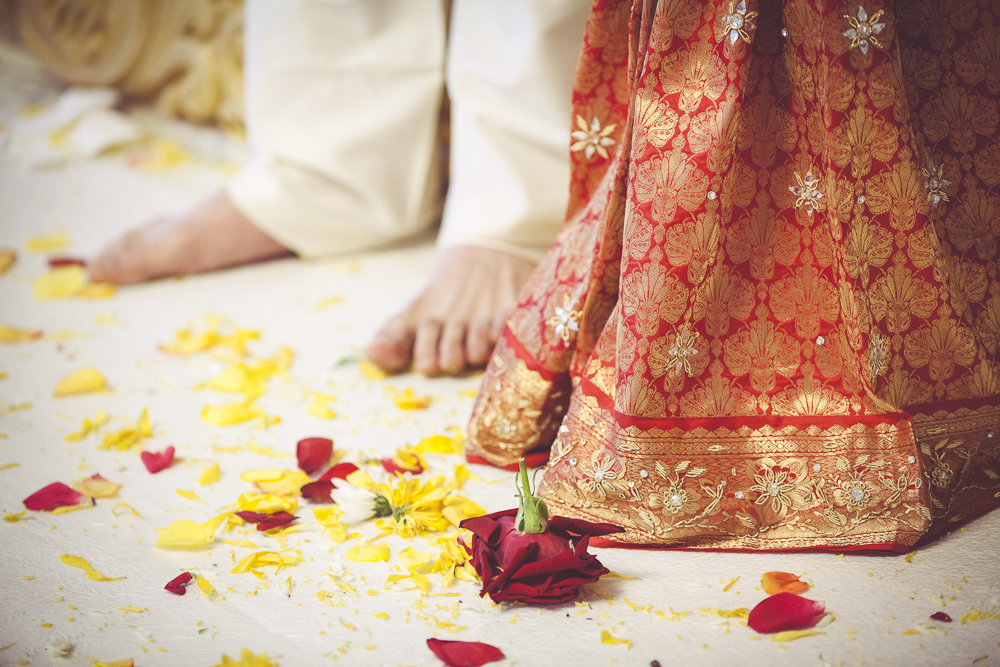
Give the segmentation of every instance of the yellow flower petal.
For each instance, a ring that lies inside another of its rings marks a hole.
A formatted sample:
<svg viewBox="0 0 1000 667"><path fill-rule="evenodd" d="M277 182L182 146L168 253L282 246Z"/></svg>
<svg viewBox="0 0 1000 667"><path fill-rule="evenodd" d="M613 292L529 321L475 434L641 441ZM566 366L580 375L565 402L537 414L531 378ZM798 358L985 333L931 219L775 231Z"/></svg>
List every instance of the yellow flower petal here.
<svg viewBox="0 0 1000 667"><path fill-rule="evenodd" d="M241 655L241 659L237 661L229 658L226 654L222 656L222 663L213 667L278 667L277 665L269 661L265 652L258 656L254 656L248 649L243 649Z"/></svg>
<svg viewBox="0 0 1000 667"><path fill-rule="evenodd" d="M294 555L287 554L271 551L263 551L253 553L243 558L231 572L236 573L250 572L259 578L264 578L265 574L256 568L273 565L276 567L275 575L283 569L281 568L290 566L297 562L304 560L299 552Z"/></svg>
<svg viewBox="0 0 1000 667"><path fill-rule="evenodd" d="M101 299L108 298L114 295L116 290L113 285L106 283L89 283L82 287L77 294L78 297L88 299Z"/></svg>
<svg viewBox="0 0 1000 667"><path fill-rule="evenodd" d="M0 248L0 276L6 273L14 264L17 258L17 254L15 250L4 248Z"/></svg>
<svg viewBox="0 0 1000 667"><path fill-rule="evenodd" d="M131 512L133 516L138 517L142 516L136 510L129 505L125 503L119 503L112 508L112 512L115 516L119 516L118 509L122 508Z"/></svg>
<svg viewBox="0 0 1000 667"><path fill-rule="evenodd" d="M316 398L307 408L307 413L313 416L324 419L331 419L337 416L336 415L335 411L330 408L323 399Z"/></svg>
<svg viewBox="0 0 1000 667"><path fill-rule="evenodd" d="M200 417L205 421L217 425L232 425L242 423L263 414L261 410L251 403L231 403L218 406L205 406Z"/></svg>
<svg viewBox="0 0 1000 667"><path fill-rule="evenodd" d="M59 381L53 392L53 397L60 397L75 394L99 391L105 388L106 382L104 378L96 369L90 368L82 368L72 373Z"/></svg>
<svg viewBox="0 0 1000 667"><path fill-rule="evenodd" d="M147 411L145 408L136 424L127 426L113 433L106 435L100 448L103 449L108 449L113 448L124 451L136 446L141 440L152 436L153 433Z"/></svg>
<svg viewBox="0 0 1000 667"><path fill-rule="evenodd" d="M622 644L626 644L630 650L631 647L631 641L627 639L613 637L610 632L606 630L602 630L601 635L601 643L609 645Z"/></svg>
<svg viewBox="0 0 1000 667"><path fill-rule="evenodd" d="M90 661L94 667L134 667L134 661L132 658L110 662L103 662L87 657L86 659Z"/></svg>
<svg viewBox="0 0 1000 667"><path fill-rule="evenodd" d="M97 498L113 498L117 493L122 485L103 479L88 478L83 480L76 485L76 489L80 492L90 497Z"/></svg>
<svg viewBox="0 0 1000 667"><path fill-rule="evenodd" d="M71 243L69 235L64 231L60 231L47 234L37 235L28 239L26 245L28 250L34 252L41 252L64 249L68 247Z"/></svg>
<svg viewBox="0 0 1000 667"><path fill-rule="evenodd" d="M264 493L278 495L300 495L300 491L301 487L313 481L306 473L300 470L296 470L286 475L279 480L271 482L257 482L258 488Z"/></svg>
<svg viewBox="0 0 1000 667"><path fill-rule="evenodd" d="M160 534L155 546L164 549L177 549L186 550L202 548L214 542L214 533L219 521L213 519L203 525L186 519L182 519L172 523L166 528L157 530Z"/></svg>
<svg viewBox="0 0 1000 667"><path fill-rule="evenodd" d="M207 485L219 481L221 474L221 470L218 464L214 464L203 472L199 480L201 485Z"/></svg>
<svg viewBox="0 0 1000 667"><path fill-rule="evenodd" d="M159 344L158 348L165 353L179 355L185 355L198 353L209 349L219 342L219 335L214 331L210 331L193 337L188 330L183 330L176 333L174 342L167 344Z"/></svg>
<svg viewBox="0 0 1000 667"><path fill-rule="evenodd" d="M266 482L276 482L292 472L288 469L254 469L242 472L239 478L243 481L251 483Z"/></svg>
<svg viewBox="0 0 1000 667"><path fill-rule="evenodd" d="M358 362L358 369L367 379L374 380L380 380L386 378L388 374L375 364L367 360L362 360Z"/></svg>
<svg viewBox="0 0 1000 667"><path fill-rule="evenodd" d="M198 576L196 581L198 586L201 591L209 595L215 592L214 588L208 580L204 579L204 577Z"/></svg>
<svg viewBox="0 0 1000 667"><path fill-rule="evenodd" d="M826 634L825 633L808 630L789 630L776 633L769 637L770 641L775 642L784 642L796 640L803 637Z"/></svg>
<svg viewBox="0 0 1000 667"><path fill-rule="evenodd" d="M13 523L18 521L22 519L26 514L28 510L24 510L17 513L9 513L4 516L4 521L9 523Z"/></svg>
<svg viewBox="0 0 1000 667"><path fill-rule="evenodd" d="M42 330L32 330L22 329L0 325L0 343L21 343L39 339L43 334Z"/></svg>
<svg viewBox="0 0 1000 667"><path fill-rule="evenodd" d="M182 489L174 489L179 496L200 502L202 502L200 498L193 492L188 490Z"/></svg>
<svg viewBox="0 0 1000 667"><path fill-rule="evenodd" d="M297 508L297 499L294 497L282 497L269 494L257 494L248 492L240 495L237 502L239 509L243 511L249 511L265 513L272 513L283 511L294 513Z"/></svg>
<svg viewBox="0 0 1000 667"><path fill-rule="evenodd" d="M431 560L434 554L418 552L410 546L397 554L404 567L409 570L423 566Z"/></svg>
<svg viewBox="0 0 1000 667"><path fill-rule="evenodd" d="M69 554L63 554L60 558L60 562L70 566L85 570L87 579L98 581L112 581L122 579L125 577L109 578L93 569L89 562L81 557Z"/></svg>
<svg viewBox="0 0 1000 667"><path fill-rule="evenodd" d="M325 534L338 543L344 543L349 537L346 526L338 520L342 513L339 508L331 507L325 507L323 508L313 508L314 516L319 524L324 527Z"/></svg>
<svg viewBox="0 0 1000 667"><path fill-rule="evenodd" d="M486 514L485 509L476 503L460 495L449 495L444 498L442 502L444 506L440 513L453 525L457 527L464 519L482 516Z"/></svg>
<svg viewBox="0 0 1000 667"><path fill-rule="evenodd" d="M353 562L367 562L388 561L390 554L390 549L388 545L382 544L377 545L355 545L348 549L345 556L346 559Z"/></svg>
<svg viewBox="0 0 1000 667"><path fill-rule="evenodd" d="M395 395L394 400L395 404L401 409L406 410L420 410L428 408L433 400L428 396L418 396L410 389L405 389L404 391Z"/></svg>
<svg viewBox="0 0 1000 667"><path fill-rule="evenodd" d="M33 287L33 295L35 299L43 300L71 298L80 294L87 282L86 273L82 266L72 265L54 269L48 273L43 275L36 280Z"/></svg>
<svg viewBox="0 0 1000 667"><path fill-rule="evenodd" d="M96 432L107 420L107 414L105 410L100 410L93 420L88 419L84 419L81 425L81 430L76 433L71 433L64 437L64 441L70 442L80 440L88 435L92 432Z"/></svg>

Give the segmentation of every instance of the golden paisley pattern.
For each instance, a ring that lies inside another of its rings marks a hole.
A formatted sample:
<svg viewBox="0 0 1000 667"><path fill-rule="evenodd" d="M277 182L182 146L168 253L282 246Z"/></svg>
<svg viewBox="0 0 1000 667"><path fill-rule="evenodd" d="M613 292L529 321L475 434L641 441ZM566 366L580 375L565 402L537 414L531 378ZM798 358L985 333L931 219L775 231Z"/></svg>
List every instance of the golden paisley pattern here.
<svg viewBox="0 0 1000 667"><path fill-rule="evenodd" d="M700 548L874 548L904 550L1000 503L1000 363L1000 111L1000 10L976 0L833 0L729 2L595 0L574 94L575 118L597 118L608 128L607 161L572 153L571 206L562 233L526 288L488 367L470 426L470 452L500 466L551 448L541 488L555 513L624 526L615 542ZM578 332L567 342L546 324L563 302L579 309ZM752 30L732 31L752 17Z"/></svg>

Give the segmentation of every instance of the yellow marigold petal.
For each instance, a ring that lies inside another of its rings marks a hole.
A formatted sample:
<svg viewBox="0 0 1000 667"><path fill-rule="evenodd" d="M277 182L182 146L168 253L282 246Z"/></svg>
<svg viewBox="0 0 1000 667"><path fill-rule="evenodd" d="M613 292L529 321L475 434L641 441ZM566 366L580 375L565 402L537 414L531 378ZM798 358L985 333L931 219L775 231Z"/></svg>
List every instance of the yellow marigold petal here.
<svg viewBox="0 0 1000 667"><path fill-rule="evenodd" d="M209 595L215 592L215 589L208 580L207 581L204 577L198 576L196 581L198 586L201 591Z"/></svg>
<svg viewBox="0 0 1000 667"><path fill-rule="evenodd" d="M87 657L86 659L90 661L94 667L134 667L134 661L132 658L110 662L103 662Z"/></svg>
<svg viewBox="0 0 1000 667"><path fill-rule="evenodd" d="M375 364L367 360L362 360L358 362L358 369L368 380L380 380L386 378L388 374Z"/></svg>
<svg viewBox="0 0 1000 667"><path fill-rule="evenodd" d="M81 557L69 554L64 554L60 556L60 562L67 565L88 571L92 568L88 561Z"/></svg>
<svg viewBox="0 0 1000 667"><path fill-rule="evenodd" d="M442 501L444 506L441 513L450 523L457 527L464 519L482 516L486 514L485 509L476 503L460 495L455 494L446 496Z"/></svg>
<svg viewBox="0 0 1000 667"><path fill-rule="evenodd" d="M601 643L609 645L622 644L626 644L631 649L631 641L627 639L614 637L608 630L602 630L601 635Z"/></svg>
<svg viewBox="0 0 1000 667"><path fill-rule="evenodd" d="M103 479L88 478L83 480L76 485L76 489L80 492L88 496L95 498L111 498L115 496L120 489L122 485Z"/></svg>
<svg viewBox="0 0 1000 667"><path fill-rule="evenodd" d="M394 401L397 407L404 410L422 410L428 408L433 400L428 396L418 396L410 389L405 389L403 392L395 394Z"/></svg>
<svg viewBox="0 0 1000 667"><path fill-rule="evenodd" d="M36 252L41 252L64 249L70 246L71 241L69 235L64 231L59 231L46 234L37 235L30 238L26 241L26 246L29 251Z"/></svg>
<svg viewBox="0 0 1000 667"><path fill-rule="evenodd" d="M278 667L278 665L269 661L266 653L263 653L259 656L254 656L248 649L242 649L241 658L239 661L228 658L227 654L222 656L222 663L213 667Z"/></svg>
<svg viewBox="0 0 1000 667"><path fill-rule="evenodd" d="M301 487L313 481L306 473L300 470L294 470L277 481L265 482L257 482L258 488L264 493L278 495L300 495L300 491Z"/></svg>
<svg viewBox="0 0 1000 667"><path fill-rule="evenodd" d="M462 449L456 450L455 445L455 439L442 435L432 435L421 440L416 447L417 451L421 453L444 454L460 453Z"/></svg>
<svg viewBox="0 0 1000 667"><path fill-rule="evenodd" d="M231 403L217 406L205 406L200 417L205 421L217 425L232 425L242 423L262 414L261 410L251 403Z"/></svg>
<svg viewBox="0 0 1000 667"><path fill-rule="evenodd" d="M293 514L297 508L297 499L294 497L282 497L269 494L260 494L248 492L240 495L237 501L238 506L240 510L267 513L273 513L281 511L286 511Z"/></svg>
<svg viewBox="0 0 1000 667"><path fill-rule="evenodd" d="M355 545L348 549L345 556L347 560L354 562L367 562L388 561L390 554L390 549L388 545L382 544L377 545Z"/></svg>
<svg viewBox="0 0 1000 667"><path fill-rule="evenodd" d="M307 413L313 416L324 419L331 419L336 417L335 411L330 408L323 399L316 398L307 408Z"/></svg>
<svg viewBox="0 0 1000 667"><path fill-rule="evenodd" d="M253 469L242 472L239 478L243 481L251 483L268 482L276 482L292 472L288 469Z"/></svg>
<svg viewBox="0 0 1000 667"><path fill-rule="evenodd" d="M0 343L20 343L40 339L44 333L40 330L32 330L22 329L0 325Z"/></svg>
<svg viewBox="0 0 1000 667"><path fill-rule="evenodd" d="M6 248L0 248L0 276L6 273L14 264L17 258L17 252L14 250Z"/></svg>
<svg viewBox="0 0 1000 667"><path fill-rule="evenodd" d="M54 269L36 280L33 287L33 297L40 300L68 298L76 297L83 289L87 282L85 270L81 266L73 265Z"/></svg>
<svg viewBox="0 0 1000 667"><path fill-rule="evenodd" d="M164 549L178 549L185 550L202 548L212 543L214 538L215 525L211 525L211 521L204 524L199 524L191 520L181 519L170 524L167 528L157 529L160 535L156 542L156 547Z"/></svg>
<svg viewBox="0 0 1000 667"><path fill-rule="evenodd" d="M202 502L200 498L193 492L189 490L181 489L174 489L179 496L200 502Z"/></svg>
<svg viewBox="0 0 1000 667"><path fill-rule="evenodd" d="M417 552L413 547L409 547L397 553L404 567L409 570L422 566L429 562L433 556L433 554Z"/></svg>
<svg viewBox="0 0 1000 667"><path fill-rule="evenodd" d="M77 370L59 381L53 392L53 397L60 397L75 394L99 391L105 388L106 382L103 376L95 369L87 367Z"/></svg>
<svg viewBox="0 0 1000 667"><path fill-rule="evenodd" d="M803 637L826 634L825 633L808 630L789 630L776 633L769 637L770 641L775 642L784 642L796 640Z"/></svg>
<svg viewBox="0 0 1000 667"><path fill-rule="evenodd" d="M165 353L179 355L185 355L198 353L209 349L219 342L219 336L215 331L211 331L195 336L190 335L190 332L185 330L178 332L175 336L175 341L168 344L159 344L158 348Z"/></svg>
<svg viewBox="0 0 1000 667"><path fill-rule="evenodd" d="M24 510L17 513L9 513L4 516L4 521L9 523L13 523L18 521L22 519L26 514L28 510Z"/></svg>
<svg viewBox="0 0 1000 667"><path fill-rule="evenodd" d="M221 476L221 470L218 464L214 464L204 471L201 476L199 481L201 485L208 485L217 482Z"/></svg>
<svg viewBox="0 0 1000 667"><path fill-rule="evenodd" d="M360 469L347 475L345 481L359 488L365 489L380 494L384 494L384 490L381 485L377 484L365 471Z"/></svg>
<svg viewBox="0 0 1000 667"><path fill-rule="evenodd" d="M116 290L114 285L106 283L88 283L81 288L77 294L78 297L88 299L101 299L108 298L114 295Z"/></svg>
<svg viewBox="0 0 1000 667"><path fill-rule="evenodd" d="M142 516L133 508L125 503L119 503L112 508L112 512L115 516L119 516L118 511L121 507L132 512L133 516L138 517Z"/></svg>

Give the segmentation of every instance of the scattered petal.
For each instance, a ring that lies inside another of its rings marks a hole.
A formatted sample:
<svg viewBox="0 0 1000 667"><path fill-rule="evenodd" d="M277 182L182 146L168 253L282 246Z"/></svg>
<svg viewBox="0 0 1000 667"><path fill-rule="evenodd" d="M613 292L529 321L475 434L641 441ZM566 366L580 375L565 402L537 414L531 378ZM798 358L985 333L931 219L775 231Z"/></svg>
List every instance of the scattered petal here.
<svg viewBox="0 0 1000 667"><path fill-rule="evenodd" d="M428 408L433 400L428 396L418 396L410 389L406 389L402 392L396 393L393 400L397 407L404 410L422 410Z"/></svg>
<svg viewBox="0 0 1000 667"><path fill-rule="evenodd" d="M419 460L415 457L408 457L408 460L402 460L398 458L382 458L380 462L384 470L391 475L410 473L414 475L418 475L423 473L424 469Z"/></svg>
<svg viewBox="0 0 1000 667"><path fill-rule="evenodd" d="M183 330L176 333L174 342L167 344L159 344L158 348L165 353L179 355L185 355L198 353L209 349L215 345L220 341L220 337L214 330L193 337L188 330Z"/></svg>
<svg viewBox="0 0 1000 667"><path fill-rule="evenodd" d="M345 462L333 466L320 476L319 481L326 481L334 479L342 479L346 481L348 475L359 470L358 466L352 463Z"/></svg>
<svg viewBox="0 0 1000 667"><path fill-rule="evenodd" d="M782 592L771 596L758 603L749 614L748 621L749 627L759 633L771 633L787 630L794 630L811 628L818 622L825 612L825 605L799 596L792 593Z"/></svg>
<svg viewBox="0 0 1000 667"><path fill-rule="evenodd" d="M30 238L26 241L26 246L29 251L36 252L41 252L64 249L68 247L71 243L69 235L64 231L60 231L47 234L37 235Z"/></svg>
<svg viewBox="0 0 1000 667"><path fill-rule="evenodd" d="M121 487L121 485L105 479L99 474L96 474L80 482L77 486L77 490L89 497L96 498L114 498Z"/></svg>
<svg viewBox="0 0 1000 667"><path fill-rule="evenodd" d="M80 432L72 433L64 437L64 441L70 442L79 441L91 433L96 431L107 422L107 414L105 410L100 410L93 420L86 418L82 422Z"/></svg>
<svg viewBox="0 0 1000 667"><path fill-rule="evenodd" d="M4 521L10 523L14 523L19 521L23 519L27 513L28 510L24 510L17 513L9 513L4 516Z"/></svg>
<svg viewBox="0 0 1000 667"><path fill-rule="evenodd" d="M100 447L102 449L111 449L112 447L118 450L125 451L130 449L144 439L151 437L153 433L150 421L146 409L144 409L138 421L133 425L128 425L117 431L106 435Z"/></svg>
<svg viewBox="0 0 1000 667"><path fill-rule="evenodd" d="M500 649L489 644L478 642L448 641L429 637L427 644L430 650L443 662L449 667L479 667L485 664L502 660L506 657Z"/></svg>
<svg viewBox="0 0 1000 667"><path fill-rule="evenodd" d="M387 377L387 373L375 364L367 360L362 360L358 362L358 369L368 380L380 380Z"/></svg>
<svg viewBox="0 0 1000 667"><path fill-rule="evenodd" d="M214 483L220 479L221 471L218 464L214 464L203 472L199 480L201 485L206 485Z"/></svg>
<svg viewBox="0 0 1000 667"><path fill-rule="evenodd" d="M308 414L323 419L332 419L336 417L336 412L331 408L329 406L325 400L318 398L314 398L312 402L308 405L306 410Z"/></svg>
<svg viewBox="0 0 1000 667"><path fill-rule="evenodd" d="M67 565L85 570L87 579L95 581L113 581L122 579L125 577L116 577L110 578L105 576L92 568L88 561L78 556L67 554L63 554L60 558L61 562Z"/></svg>
<svg viewBox="0 0 1000 667"><path fill-rule="evenodd" d="M295 556L272 551L261 551L249 555L240 560L236 567L231 570L232 573L241 573L250 572L259 578L264 578L265 574L256 568L274 565L276 568L275 575L283 569L281 568L290 566L295 563L303 560L301 554L297 552Z"/></svg>
<svg viewBox="0 0 1000 667"><path fill-rule="evenodd" d="M86 499L84 495L60 482L55 482L41 489L22 501L28 510L41 511L51 511L59 507L78 505Z"/></svg>
<svg viewBox="0 0 1000 667"><path fill-rule="evenodd" d="M944 612L938 611L930 616L931 619L948 623L952 623L952 618L948 614Z"/></svg>
<svg viewBox="0 0 1000 667"><path fill-rule="evenodd" d="M222 426L242 423L261 415L262 411L250 402L232 403L216 406L205 406L200 417L205 421L212 424Z"/></svg>
<svg viewBox="0 0 1000 667"><path fill-rule="evenodd" d="M200 502L202 502L200 498L193 492L189 490L181 489L174 489L179 496Z"/></svg>
<svg viewBox="0 0 1000 667"><path fill-rule="evenodd" d="M601 635L601 643L609 645L621 644L625 644L631 649L631 641L627 639L614 637L608 630L602 630Z"/></svg>
<svg viewBox="0 0 1000 667"><path fill-rule="evenodd" d="M15 250L7 248L0 248L0 276L7 272L16 261L17 257L17 253Z"/></svg>
<svg viewBox="0 0 1000 667"><path fill-rule="evenodd" d="M196 581L199 589L205 594L210 596L215 593L215 589L208 580L201 576L199 576Z"/></svg>
<svg viewBox="0 0 1000 667"><path fill-rule="evenodd" d="M309 475L313 475L328 464L333 455L333 442L330 438L316 437L301 439L297 444L296 452L299 468Z"/></svg>
<svg viewBox="0 0 1000 667"><path fill-rule="evenodd" d="M0 325L0 343L14 344L26 342L40 339L44 333L40 330L34 330L22 329Z"/></svg>
<svg viewBox="0 0 1000 667"><path fill-rule="evenodd" d="M297 519L297 517L287 512L277 512L273 514L269 514L246 511L239 511L234 514L249 523L257 525L257 530L263 532L273 528L285 526Z"/></svg>
<svg viewBox="0 0 1000 667"><path fill-rule="evenodd" d="M175 449L173 446L169 446L162 452L156 452L142 451L141 456L142 462L151 474L157 473L170 467L174 457Z"/></svg>
<svg viewBox="0 0 1000 667"><path fill-rule="evenodd" d="M761 588L769 595L774 595L783 592L794 593L796 594L809 588L809 584L799 580L798 576L793 574L777 571L765 572L761 581Z"/></svg>
<svg viewBox="0 0 1000 667"><path fill-rule="evenodd" d="M297 499L294 497L284 497L268 494L245 493L240 495L237 501L240 510L268 513L273 513L281 511L286 511L293 514L297 508Z"/></svg>
<svg viewBox="0 0 1000 667"><path fill-rule="evenodd" d="M53 393L53 397L60 397L75 394L93 392L103 390L106 386L106 382L104 378L96 369L90 368L83 368L76 371L59 381Z"/></svg>
<svg viewBox="0 0 1000 667"><path fill-rule="evenodd" d="M112 508L112 515L119 516L118 509L123 508L131 512L134 517L141 517L140 513L129 505L125 503L119 503Z"/></svg>
<svg viewBox="0 0 1000 667"><path fill-rule="evenodd" d="M319 480L306 484L300 488L300 492L302 497L312 503L332 503L331 492L335 487L332 481L324 480Z"/></svg>
<svg viewBox="0 0 1000 667"><path fill-rule="evenodd" d="M164 587L164 589L177 595L186 595L186 585L195 577L189 572L184 572L167 583Z"/></svg>
<svg viewBox="0 0 1000 667"><path fill-rule="evenodd" d="M240 661L231 659L226 655L222 655L222 663L213 667L278 667L278 665L269 661L266 653L263 653L259 656L254 656L248 649L242 649Z"/></svg>
<svg viewBox="0 0 1000 667"><path fill-rule="evenodd" d="M217 517L203 524L199 524L193 521L184 519L173 522L166 528L157 530L160 534L156 542L156 548L185 550L200 549L214 542L214 534L217 527L223 517Z"/></svg>
<svg viewBox="0 0 1000 667"><path fill-rule="evenodd" d="M788 630L779 632L769 637L770 641L775 642L782 642L793 641L803 637L826 634L821 632L817 632L810 630Z"/></svg>
<svg viewBox="0 0 1000 667"><path fill-rule="evenodd" d="M355 545L348 549L345 556L347 560L354 562L369 562L388 561L390 554L390 549L388 545L382 544L377 545Z"/></svg>
<svg viewBox="0 0 1000 667"><path fill-rule="evenodd" d="M86 659L92 663L92 667L134 667L134 661L132 658L110 662L103 662L87 657Z"/></svg>
<svg viewBox="0 0 1000 667"><path fill-rule="evenodd" d="M258 481L256 484L262 493L282 496L285 495L300 495L300 489L313 480L304 472L299 470L289 472L278 480L270 481Z"/></svg>
<svg viewBox="0 0 1000 667"><path fill-rule="evenodd" d="M66 266L79 266L85 268L87 267L87 263L84 259L65 256L56 256L48 259L47 263L50 269L60 268Z"/></svg>

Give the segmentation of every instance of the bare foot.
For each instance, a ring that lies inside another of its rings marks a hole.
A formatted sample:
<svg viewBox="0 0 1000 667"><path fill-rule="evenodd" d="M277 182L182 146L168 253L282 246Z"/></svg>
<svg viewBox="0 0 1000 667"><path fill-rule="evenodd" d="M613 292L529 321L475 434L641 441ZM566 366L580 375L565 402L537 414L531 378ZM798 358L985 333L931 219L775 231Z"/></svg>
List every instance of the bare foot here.
<svg viewBox="0 0 1000 667"><path fill-rule="evenodd" d="M157 219L138 229L131 231L105 248L91 265L90 276L93 281L120 284L138 283L164 277L206 272L286 256L292 253L255 227L232 203L224 191L220 191L184 213Z"/></svg>
<svg viewBox="0 0 1000 667"><path fill-rule="evenodd" d="M500 251L470 246L458 246L445 250L427 286L407 307L384 325L366 351L369 358L389 372L405 371L412 363L415 370L427 374L455 374L467 367L483 366L492 352L507 317L534 267L532 262Z"/></svg>

